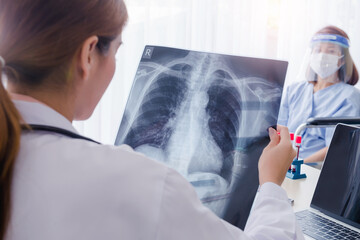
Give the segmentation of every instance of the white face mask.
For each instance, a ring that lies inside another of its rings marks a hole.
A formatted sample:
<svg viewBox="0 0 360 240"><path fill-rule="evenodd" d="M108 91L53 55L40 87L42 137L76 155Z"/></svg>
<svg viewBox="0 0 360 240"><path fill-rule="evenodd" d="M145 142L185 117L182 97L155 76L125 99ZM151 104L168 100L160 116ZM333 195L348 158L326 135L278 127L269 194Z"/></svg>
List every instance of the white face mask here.
<svg viewBox="0 0 360 240"><path fill-rule="evenodd" d="M323 79L327 78L328 77L337 71L340 67L339 65L338 67L338 60L343 57L330 54L322 53L315 53L311 55L310 64L310 66L316 74L317 74Z"/></svg>

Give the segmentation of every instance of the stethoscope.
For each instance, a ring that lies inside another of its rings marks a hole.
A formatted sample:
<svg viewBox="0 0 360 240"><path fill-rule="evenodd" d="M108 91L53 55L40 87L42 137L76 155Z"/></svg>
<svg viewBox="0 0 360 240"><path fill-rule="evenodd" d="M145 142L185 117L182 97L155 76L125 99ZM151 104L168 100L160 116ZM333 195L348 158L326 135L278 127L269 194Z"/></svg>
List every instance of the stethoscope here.
<svg viewBox="0 0 360 240"><path fill-rule="evenodd" d="M76 139L80 139L92 142L99 144L102 144L98 142L89 138L85 137L75 133L68 130L52 126L44 125L32 124L28 124L26 125L21 125L23 131L41 131L57 133L68 137Z"/></svg>

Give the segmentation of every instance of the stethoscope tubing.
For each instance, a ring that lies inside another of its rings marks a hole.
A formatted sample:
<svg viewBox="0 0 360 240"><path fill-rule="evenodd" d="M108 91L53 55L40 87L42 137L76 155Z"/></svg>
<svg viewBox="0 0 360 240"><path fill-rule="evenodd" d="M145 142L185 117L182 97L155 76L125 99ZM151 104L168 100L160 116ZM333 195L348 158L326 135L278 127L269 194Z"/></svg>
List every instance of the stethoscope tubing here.
<svg viewBox="0 0 360 240"><path fill-rule="evenodd" d="M94 140L75 133L65 129L47 125L33 124L28 124L26 125L21 125L23 131L42 131L55 133L59 134L75 139L79 139L88 141L99 144L102 144Z"/></svg>

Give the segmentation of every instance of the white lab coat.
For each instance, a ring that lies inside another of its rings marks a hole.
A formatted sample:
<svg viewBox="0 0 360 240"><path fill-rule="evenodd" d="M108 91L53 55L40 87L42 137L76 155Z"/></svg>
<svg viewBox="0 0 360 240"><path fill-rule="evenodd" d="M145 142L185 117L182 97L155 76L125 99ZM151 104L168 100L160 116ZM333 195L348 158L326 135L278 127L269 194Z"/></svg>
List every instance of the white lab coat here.
<svg viewBox="0 0 360 240"><path fill-rule="evenodd" d="M101 239L112 240L136 240L207 239L304 239L297 227L295 217L284 190L275 184L267 183L263 185L257 197L244 232L222 220L201 204L192 186L178 173L162 164L133 151L129 146L118 146L100 145L84 140L73 139L59 134L38 131L22 133L20 150L16 162L12 190L12 213L6 240L97 240ZM43 104L21 101L14 101L24 120L28 123L54 126L76 132L71 123L58 113Z"/></svg>

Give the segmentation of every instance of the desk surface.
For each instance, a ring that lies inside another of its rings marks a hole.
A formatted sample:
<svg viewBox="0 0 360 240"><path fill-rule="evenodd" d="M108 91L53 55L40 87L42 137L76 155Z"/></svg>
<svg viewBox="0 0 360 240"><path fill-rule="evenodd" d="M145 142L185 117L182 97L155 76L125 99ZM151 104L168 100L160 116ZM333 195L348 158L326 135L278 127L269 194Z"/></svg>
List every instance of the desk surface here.
<svg viewBox="0 0 360 240"><path fill-rule="evenodd" d="M282 186L287 192L289 198L294 199L294 203L293 207L294 211L299 211L308 208L310 205L315 188L320 174L320 170L306 165L301 165L301 173L305 173L308 177L303 179L293 180L286 177L282 185Z"/></svg>

